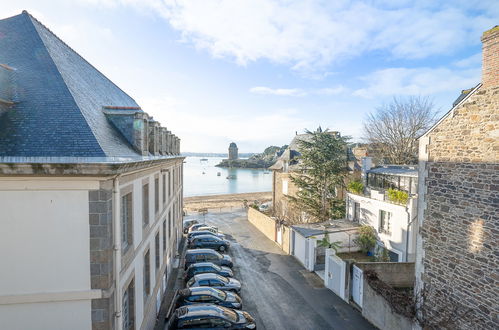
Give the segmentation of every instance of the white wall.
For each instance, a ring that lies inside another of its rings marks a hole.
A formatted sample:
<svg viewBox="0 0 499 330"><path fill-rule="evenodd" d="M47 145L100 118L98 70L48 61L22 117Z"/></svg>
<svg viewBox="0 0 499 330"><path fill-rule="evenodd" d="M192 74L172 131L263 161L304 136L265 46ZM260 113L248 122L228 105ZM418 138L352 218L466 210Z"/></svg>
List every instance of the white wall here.
<svg viewBox="0 0 499 330"><path fill-rule="evenodd" d="M378 239L384 244L386 248L394 252L399 253L399 261L405 261L406 241L407 238L406 233L408 229L408 218L412 219L416 211L415 207L416 203L416 199L411 199L406 211L406 207L391 203L350 193L348 193L347 217L350 221L354 219L354 211L353 202L359 202L361 209L359 223L373 226L378 233ZM380 219L379 220L380 209L392 213L390 221L390 234L378 232ZM415 248L415 239L411 239L415 236L414 225L409 228L410 233L409 250L409 261L413 261ZM407 211L408 209L409 217Z"/></svg>
<svg viewBox="0 0 499 330"><path fill-rule="evenodd" d="M98 182L80 181L68 181L61 179L44 179L10 178L0 180L0 329L88 329L91 323L91 311L90 300L93 293L90 288L89 245L89 213L88 190L98 186ZM28 303L35 301L39 303Z"/></svg>
<svg viewBox="0 0 499 330"><path fill-rule="evenodd" d="M37 329L44 330L48 329L53 330L87 330L91 329L91 320L90 316L91 304L90 300L85 300L81 301L71 301L44 303L5 305L0 305L0 329L21 330L26 330Z"/></svg>
<svg viewBox="0 0 499 330"><path fill-rule="evenodd" d="M306 243L306 239L297 232L295 230L294 241L294 256L304 265L305 265L305 261Z"/></svg>

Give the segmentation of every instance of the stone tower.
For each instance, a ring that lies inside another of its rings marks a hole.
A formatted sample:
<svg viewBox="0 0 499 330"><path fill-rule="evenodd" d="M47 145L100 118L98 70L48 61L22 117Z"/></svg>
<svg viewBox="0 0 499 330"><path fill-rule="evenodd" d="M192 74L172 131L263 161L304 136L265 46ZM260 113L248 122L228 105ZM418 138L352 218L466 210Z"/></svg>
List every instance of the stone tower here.
<svg viewBox="0 0 499 330"><path fill-rule="evenodd" d="M237 160L238 158L238 149L237 145L233 142L231 143L230 144L228 150L228 159L231 160Z"/></svg>

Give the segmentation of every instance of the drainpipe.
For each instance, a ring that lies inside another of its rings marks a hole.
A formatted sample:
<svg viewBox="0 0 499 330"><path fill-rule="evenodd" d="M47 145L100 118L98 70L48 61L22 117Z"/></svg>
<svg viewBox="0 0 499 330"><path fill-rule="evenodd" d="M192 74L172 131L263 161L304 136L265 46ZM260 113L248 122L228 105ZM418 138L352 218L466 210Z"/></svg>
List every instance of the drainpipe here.
<svg viewBox="0 0 499 330"><path fill-rule="evenodd" d="M113 178L113 189L112 193L113 205L113 245L114 267L114 273L115 275L114 280L115 314L114 312L115 320L115 330L122 330L122 301L120 293L120 281L121 259L121 244L120 221L120 207L119 184L119 178L122 174L119 174Z"/></svg>
<svg viewBox="0 0 499 330"><path fill-rule="evenodd" d="M409 229L417 217L417 211L416 214L411 221L409 209L406 205L407 220L406 235L406 239L405 258L405 262L408 262L408 256L409 238L409 233L410 233Z"/></svg>

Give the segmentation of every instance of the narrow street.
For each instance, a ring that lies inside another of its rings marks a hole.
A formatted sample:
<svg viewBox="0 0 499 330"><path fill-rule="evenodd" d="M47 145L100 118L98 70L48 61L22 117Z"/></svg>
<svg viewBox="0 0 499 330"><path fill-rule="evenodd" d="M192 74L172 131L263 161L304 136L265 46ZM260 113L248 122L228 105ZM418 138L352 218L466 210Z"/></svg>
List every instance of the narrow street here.
<svg viewBox="0 0 499 330"><path fill-rule="evenodd" d="M204 216L204 220L208 224L216 226L226 234L231 243L229 253L234 259L235 277L241 280L243 286L241 294L243 301L243 308L256 318L258 329L298 329L302 330L323 329L375 329L357 311L338 297L331 291L325 288L321 279L315 274L309 272L302 267L294 257L285 254L275 243L268 239L261 233L247 220L246 211L235 211L228 213L209 213ZM203 220L203 216L185 216L185 219L196 218Z"/></svg>

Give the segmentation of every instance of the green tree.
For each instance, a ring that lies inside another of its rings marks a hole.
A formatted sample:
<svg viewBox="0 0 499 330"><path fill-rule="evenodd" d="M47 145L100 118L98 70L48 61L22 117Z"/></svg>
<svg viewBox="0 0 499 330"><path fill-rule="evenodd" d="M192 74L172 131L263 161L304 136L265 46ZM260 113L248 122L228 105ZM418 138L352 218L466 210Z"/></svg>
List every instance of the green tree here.
<svg viewBox="0 0 499 330"><path fill-rule="evenodd" d="M291 180L298 189L296 196L287 196L291 202L298 210L303 211L317 221L326 221L330 219L334 219L343 218L345 214L345 204L343 200L338 198L338 192L342 190L345 186L345 179L348 172L347 167L347 145L348 137L342 137L338 134L327 130L323 131L320 128L314 132L307 131L309 138L300 140L299 143L301 169L302 173L298 175L292 175Z"/></svg>

